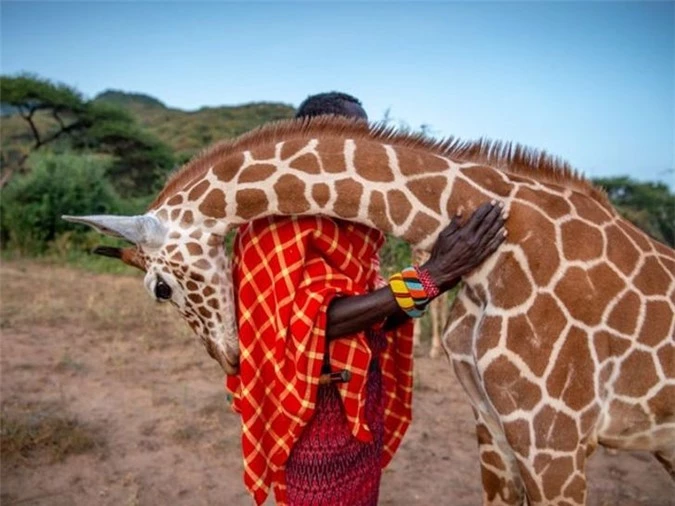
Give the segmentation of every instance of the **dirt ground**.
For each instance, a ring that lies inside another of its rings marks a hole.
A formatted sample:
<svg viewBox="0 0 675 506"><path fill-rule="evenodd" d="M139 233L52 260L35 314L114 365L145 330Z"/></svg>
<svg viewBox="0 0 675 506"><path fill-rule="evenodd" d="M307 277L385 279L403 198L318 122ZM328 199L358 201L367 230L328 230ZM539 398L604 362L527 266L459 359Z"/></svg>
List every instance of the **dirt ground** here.
<svg viewBox="0 0 675 506"><path fill-rule="evenodd" d="M211 360L173 309L150 301L138 277L100 275L37 263L17 261L0 266L0 295L2 438L0 501L3 506L19 505L252 505L243 484L238 417L229 410L219 367ZM445 359L431 360L422 353L416 360L414 421L394 461L384 473L380 505L476 505L481 503L480 481L471 410ZM675 485L657 462L647 453L611 453L601 450L591 459L589 505L675 505Z"/></svg>

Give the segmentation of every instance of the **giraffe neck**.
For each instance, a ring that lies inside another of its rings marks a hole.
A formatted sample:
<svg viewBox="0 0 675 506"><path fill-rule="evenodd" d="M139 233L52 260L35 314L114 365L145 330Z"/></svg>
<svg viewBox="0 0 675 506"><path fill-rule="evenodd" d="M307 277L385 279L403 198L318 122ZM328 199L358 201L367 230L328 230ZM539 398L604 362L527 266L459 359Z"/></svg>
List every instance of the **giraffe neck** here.
<svg viewBox="0 0 675 506"><path fill-rule="evenodd" d="M273 215L322 215L358 222L402 238L414 246L425 249L430 247L438 234L461 207L470 210L489 198L499 198L509 194L513 186L502 172L473 164L460 164L439 155L408 147L396 147L372 140L356 140L325 136L320 139L312 138L281 142L233 154L206 168L201 177L193 179L185 186L166 198L153 210L163 221L176 222L182 227L205 227L215 234L224 235L230 228L257 218Z"/></svg>

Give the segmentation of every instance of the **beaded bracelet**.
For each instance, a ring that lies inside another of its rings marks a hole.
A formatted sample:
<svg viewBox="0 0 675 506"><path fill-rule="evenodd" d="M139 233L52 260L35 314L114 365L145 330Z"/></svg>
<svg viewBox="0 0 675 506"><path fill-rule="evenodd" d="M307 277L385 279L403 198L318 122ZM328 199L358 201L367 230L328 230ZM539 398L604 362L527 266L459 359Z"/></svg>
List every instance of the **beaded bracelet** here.
<svg viewBox="0 0 675 506"><path fill-rule="evenodd" d="M395 274L390 277L389 282L390 287L400 308L404 310L410 317L417 318L422 316L430 299L424 285L419 276L418 271L414 266L404 268L401 272ZM435 286L432 281L431 285Z"/></svg>
<svg viewBox="0 0 675 506"><path fill-rule="evenodd" d="M440 290L436 284L431 278L428 271L421 269L419 266L415 265L414 268L421 283L429 299L433 299L440 294Z"/></svg>

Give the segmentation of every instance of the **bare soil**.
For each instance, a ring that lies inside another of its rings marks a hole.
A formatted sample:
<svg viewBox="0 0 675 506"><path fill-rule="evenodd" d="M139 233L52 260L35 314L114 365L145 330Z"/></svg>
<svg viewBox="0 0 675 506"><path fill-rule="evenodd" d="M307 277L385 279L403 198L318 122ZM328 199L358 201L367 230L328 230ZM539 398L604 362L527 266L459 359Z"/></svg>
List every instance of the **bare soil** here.
<svg viewBox="0 0 675 506"><path fill-rule="evenodd" d="M158 306L146 295L139 277L102 275L26 261L13 261L0 266L1 396L3 421L0 502L4 505L246 505L252 503L243 485L239 419L229 408L219 366L211 360L173 309L165 305ZM414 421L394 461L383 475L380 505L476 505L481 503L480 480L471 409L445 359L429 360L422 349L416 361ZM611 453L600 449L590 461L589 505L675 506L675 485L651 455L640 453ZM22 425L44 431L32 433L32 445L23 445L17 440ZM42 430L51 420L60 420L62 432ZM72 444L67 438L84 438L84 444Z"/></svg>

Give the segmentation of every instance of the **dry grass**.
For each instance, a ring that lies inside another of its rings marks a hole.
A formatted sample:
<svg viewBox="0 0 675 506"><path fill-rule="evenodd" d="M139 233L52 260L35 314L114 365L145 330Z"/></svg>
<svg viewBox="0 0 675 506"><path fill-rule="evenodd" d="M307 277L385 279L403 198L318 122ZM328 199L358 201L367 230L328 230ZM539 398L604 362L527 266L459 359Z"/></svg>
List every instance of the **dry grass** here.
<svg viewBox="0 0 675 506"><path fill-rule="evenodd" d="M76 417L68 413L60 405L38 404L37 405L4 407L0 415L0 444L3 466L19 463L27 463L29 459L46 457L52 462L60 462L70 455L105 449L105 441L98 429L82 422Z"/></svg>

